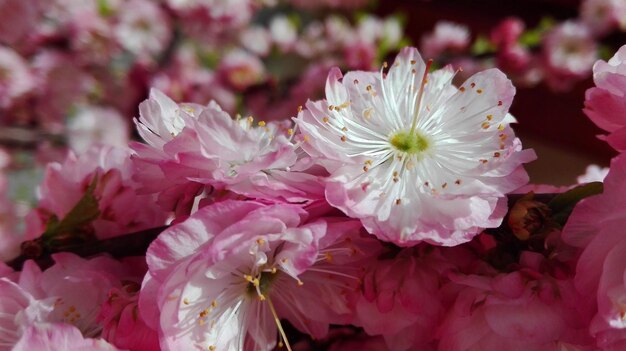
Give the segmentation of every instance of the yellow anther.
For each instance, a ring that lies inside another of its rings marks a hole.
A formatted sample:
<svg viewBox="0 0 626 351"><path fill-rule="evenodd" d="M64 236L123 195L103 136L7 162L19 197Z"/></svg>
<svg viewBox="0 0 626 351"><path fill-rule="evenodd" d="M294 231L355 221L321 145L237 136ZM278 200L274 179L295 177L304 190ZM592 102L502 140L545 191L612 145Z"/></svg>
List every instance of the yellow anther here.
<svg viewBox="0 0 626 351"><path fill-rule="evenodd" d="M262 121L259 121L258 124L258 126L263 127L266 125L266 122Z"/></svg>

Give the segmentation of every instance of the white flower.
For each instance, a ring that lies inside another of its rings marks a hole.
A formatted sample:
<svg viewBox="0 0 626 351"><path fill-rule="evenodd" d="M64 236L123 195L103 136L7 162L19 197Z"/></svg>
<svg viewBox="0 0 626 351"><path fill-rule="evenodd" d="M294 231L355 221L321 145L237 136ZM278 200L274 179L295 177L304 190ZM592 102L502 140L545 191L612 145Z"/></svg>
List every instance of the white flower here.
<svg viewBox="0 0 626 351"><path fill-rule="evenodd" d="M401 245L409 245L422 241L443 245L455 245L468 241L483 228L498 226L505 212L504 194L526 183L528 178L520 164L534 159L533 151L521 151L521 144L507 124L515 120L507 112L516 90L500 70L491 69L474 75L458 89L451 83L454 73L449 67L426 75L428 69L415 48L405 48L387 73L349 72L343 79L338 69L331 70L327 81L325 101L310 102L296 120L307 141L302 147L314 156L318 156L331 174L326 190L326 197L330 204L339 208L352 217L360 218L367 229L382 239Z"/></svg>

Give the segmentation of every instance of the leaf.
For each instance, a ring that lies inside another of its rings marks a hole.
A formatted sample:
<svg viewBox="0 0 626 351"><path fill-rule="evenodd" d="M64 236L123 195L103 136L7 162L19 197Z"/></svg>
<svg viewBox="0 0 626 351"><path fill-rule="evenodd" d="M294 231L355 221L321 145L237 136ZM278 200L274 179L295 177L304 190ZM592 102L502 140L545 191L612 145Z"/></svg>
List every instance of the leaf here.
<svg viewBox="0 0 626 351"><path fill-rule="evenodd" d="M579 201L587 197L602 193L603 189L603 183L599 182L593 182L578 186L554 197L548 204L551 209L553 214L552 219L561 225L564 225L575 206Z"/></svg>
<svg viewBox="0 0 626 351"><path fill-rule="evenodd" d="M49 245L58 237L69 233L71 235L80 236L80 228L88 224L100 215L98 200L94 194L98 179L97 174L91 182L82 198L76 204L60 222L57 217L53 216L47 223L45 232L41 235L45 245Z"/></svg>
<svg viewBox="0 0 626 351"><path fill-rule="evenodd" d="M479 34L474 42L470 50L473 55L481 55L489 53L492 53L496 51L496 47L495 46L487 37L480 35Z"/></svg>
<svg viewBox="0 0 626 351"><path fill-rule="evenodd" d="M543 17L537 27L527 31L522 34L519 39L519 43L525 46L530 48L538 46L541 44L544 34L555 26L555 20L549 17Z"/></svg>

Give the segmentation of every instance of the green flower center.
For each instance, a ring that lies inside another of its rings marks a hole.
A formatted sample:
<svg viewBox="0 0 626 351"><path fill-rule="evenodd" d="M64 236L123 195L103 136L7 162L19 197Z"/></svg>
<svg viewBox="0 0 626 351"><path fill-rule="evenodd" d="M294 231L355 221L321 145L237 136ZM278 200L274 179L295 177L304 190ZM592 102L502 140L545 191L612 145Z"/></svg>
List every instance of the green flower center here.
<svg viewBox="0 0 626 351"><path fill-rule="evenodd" d="M402 131L397 133L390 138L390 142L393 147L399 151L404 152L410 154L416 154L421 153L427 150L430 144L429 140L422 135L416 131L412 133Z"/></svg>

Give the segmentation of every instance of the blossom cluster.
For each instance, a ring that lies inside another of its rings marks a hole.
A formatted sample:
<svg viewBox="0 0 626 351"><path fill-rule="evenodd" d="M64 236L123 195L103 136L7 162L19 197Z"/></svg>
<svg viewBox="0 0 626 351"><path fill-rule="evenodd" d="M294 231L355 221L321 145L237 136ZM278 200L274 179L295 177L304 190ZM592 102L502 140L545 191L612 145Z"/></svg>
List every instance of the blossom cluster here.
<svg viewBox="0 0 626 351"><path fill-rule="evenodd" d="M516 90L505 74L495 68L476 73L459 85L452 84L457 72L450 65L434 71L415 48L407 47L377 71L328 71L323 99L307 101L289 121L233 116L215 100L207 104L177 102L157 88L140 105L134 124L143 141L121 146L97 144L47 166L38 191L38 206L27 215L24 243L3 233L2 259L8 260L19 253L40 259L0 266L0 350L78 350L394 350L621 350L626 344L626 265L623 229L626 156L616 156L609 171L591 168L581 183L605 179L602 195L595 184L552 190L551 201L542 201L541 187L530 185L523 165L535 158L533 150L524 149L510 126L516 119L508 112ZM610 135L603 138L621 152L626 90L626 45L609 62L599 61L594 66L595 87L588 91L585 112ZM156 227L160 232L139 257L109 250L118 240L139 240ZM93 247L119 256L94 255Z"/></svg>
<svg viewBox="0 0 626 351"><path fill-rule="evenodd" d="M503 19L486 35L476 34L473 39L469 29L466 25L445 21L438 22L432 32L423 36L421 42L421 47L425 55L443 63L449 63L463 68L470 74L488 67L498 67L513 79L517 85L532 86L544 81L553 91L563 91L571 89L573 85L589 77L592 72L592 66L605 52L613 52L602 41L616 32L626 32L626 3L622 0L585 0L580 2L579 17L559 22L546 16L536 27L530 29L522 19L515 16Z"/></svg>
<svg viewBox="0 0 626 351"><path fill-rule="evenodd" d="M383 19L370 14L353 22L335 13L314 17L300 10L301 2L237 0L222 1L148 0L24 0L26 1L0 1L0 122L3 126L34 127L48 133L63 136L74 150L84 151L88 140L108 137L107 143L123 146L128 140L129 123L138 102L145 98L150 87L156 87L178 100L205 103L214 100L231 113L253 114L270 118L286 118L309 97L316 97L323 86L322 73L333 65L351 69L369 69L402 41L402 30L398 19L394 17ZM361 0L346 4L329 1L326 5L317 1L317 6L335 8L345 6L356 8L367 5ZM291 70L281 69L290 61Z"/></svg>

